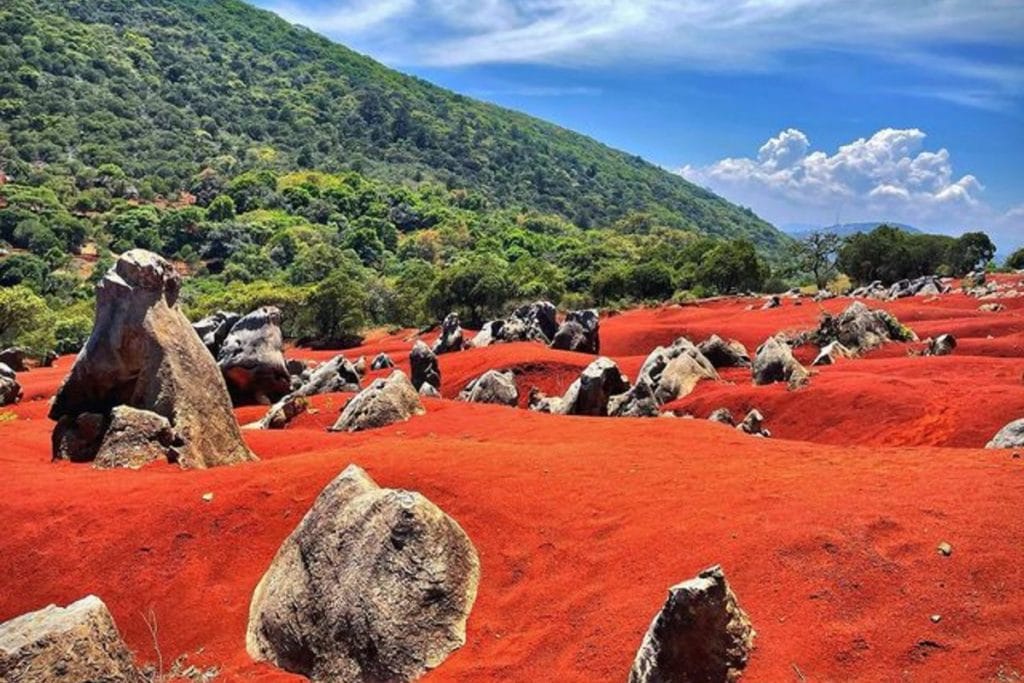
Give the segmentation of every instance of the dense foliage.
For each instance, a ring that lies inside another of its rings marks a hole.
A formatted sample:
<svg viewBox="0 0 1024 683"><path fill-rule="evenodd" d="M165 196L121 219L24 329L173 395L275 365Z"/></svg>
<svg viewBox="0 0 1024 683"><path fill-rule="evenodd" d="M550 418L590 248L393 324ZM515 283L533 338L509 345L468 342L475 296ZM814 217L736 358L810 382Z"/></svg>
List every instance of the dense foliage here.
<svg viewBox="0 0 1024 683"><path fill-rule="evenodd" d="M853 235L847 238L839 250L836 266L855 282L863 284L878 280L888 284L901 279L933 274L961 276L977 268L986 266L995 255L995 248L988 236L980 232L968 232L957 238L943 235L925 234L912 234L888 225L881 225L869 233Z"/></svg>
<svg viewBox="0 0 1024 683"><path fill-rule="evenodd" d="M741 209L667 171L555 125L469 99L396 72L317 35L236 0L4 0L0 10L0 169L22 184L41 188L82 211L107 211L110 195L152 199L190 189L206 207L234 177L235 212L249 212L267 187L260 175L243 176L247 171L313 169L335 173L350 170L388 182L434 180L449 190L471 189L465 200L478 207L513 208L558 214L582 228L605 226L632 213L645 212L659 225L728 238L746 238L771 251L789 240L748 210ZM147 230L146 216L131 216L114 229L121 241ZM228 217L233 207L223 203L210 207L214 221ZM381 247L372 240L357 245L364 255Z"/></svg>

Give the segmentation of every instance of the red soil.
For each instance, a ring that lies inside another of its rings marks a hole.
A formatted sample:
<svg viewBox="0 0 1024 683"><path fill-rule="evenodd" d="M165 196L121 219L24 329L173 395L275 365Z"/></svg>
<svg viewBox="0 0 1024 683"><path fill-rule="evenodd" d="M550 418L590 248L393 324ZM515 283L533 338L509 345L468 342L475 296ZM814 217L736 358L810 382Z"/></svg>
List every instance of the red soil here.
<svg viewBox="0 0 1024 683"><path fill-rule="evenodd" d="M951 358L908 357L902 344L816 372L808 388L754 387L745 372L731 371L670 407L703 417L715 407L759 407L777 438L761 440L704 420L571 418L448 401L470 378L491 367L519 369L521 390L535 383L552 394L565 388L592 358L518 343L441 356L445 400L427 400L428 413L403 424L357 435L326 433L346 396L316 396L314 409L281 432L245 432L261 462L192 473L161 464L136 472L99 472L84 466L50 462L46 404L72 360L20 375L27 397L0 426L0 517L6 522L0 552L0 621L53 602L65 604L91 592L104 598L141 661L157 660L142 614L153 609L164 663L185 652L198 665L222 667L222 680L294 680L270 666L252 663L243 649L250 594L275 552L324 485L352 461L361 465L383 486L418 489L462 524L481 554L482 579L465 646L424 679L428 681L623 681L641 637L670 585L720 562L759 633L745 681L1017 680L1024 671L1024 458L980 448L1002 424L1023 414L1024 301L1008 300L1009 311L981 314L977 300L951 294L934 300L906 300L883 305L922 336L952 331L961 343ZM747 301L723 301L700 306L631 311L602 322L602 348L632 377L650 349L683 334L699 339L714 332L754 347L775 331L810 328L820 312L815 303L746 312ZM387 351L407 370L408 340L382 334L348 357ZM260 417L261 407L237 410L241 423ZM297 357L325 358L333 353L295 350ZM955 548L950 558L935 552L942 540ZM824 305L838 312L846 300Z"/></svg>

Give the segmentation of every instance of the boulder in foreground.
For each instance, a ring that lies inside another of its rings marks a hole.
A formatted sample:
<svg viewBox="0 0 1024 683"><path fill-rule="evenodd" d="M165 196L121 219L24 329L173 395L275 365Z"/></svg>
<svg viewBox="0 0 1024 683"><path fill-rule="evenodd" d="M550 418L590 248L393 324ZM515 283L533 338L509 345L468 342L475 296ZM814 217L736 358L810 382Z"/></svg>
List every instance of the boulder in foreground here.
<svg viewBox="0 0 1024 683"><path fill-rule="evenodd" d="M1024 447L1024 418L1012 421L999 430L993 438L984 446L989 449L1012 448L1019 448Z"/></svg>
<svg viewBox="0 0 1024 683"><path fill-rule="evenodd" d="M65 607L53 605L15 618L0 625L0 680L13 682L92 683L142 683L144 679L134 665L132 654L124 643L106 606L97 596L90 595Z"/></svg>
<svg viewBox="0 0 1024 683"><path fill-rule="evenodd" d="M736 681L741 675L753 646L755 633L746 614L739 606L720 567L714 566L703 571L696 577L670 588L668 598L645 634L629 675L629 683L724 683Z"/></svg>
<svg viewBox="0 0 1024 683"><path fill-rule="evenodd" d="M329 430L350 432L376 428L407 420L414 415L419 415L425 412L419 396L405 374L398 369L386 378L377 379L366 388L347 402L335 424Z"/></svg>
<svg viewBox="0 0 1024 683"><path fill-rule="evenodd" d="M242 440L221 371L177 305L180 280L172 265L154 253L137 249L123 253L98 284L95 323L90 336L55 396L48 417L59 422L54 430L53 457L85 461L94 460L113 409L120 404L166 418L176 436L174 449L177 463L184 468L200 468L256 460Z"/></svg>
<svg viewBox="0 0 1024 683"><path fill-rule="evenodd" d="M752 366L752 373L754 384L761 385L787 381L791 387L800 385L806 381L809 375L808 371L796 360L789 345L782 339L778 337L770 337L757 350Z"/></svg>
<svg viewBox="0 0 1024 683"><path fill-rule="evenodd" d="M255 590L250 608L246 647L251 656L316 681L346 683L411 682L438 665L465 642L466 622L476 596L480 566L475 548L460 526L426 498L415 492L380 488L362 469L351 464L323 490L298 526L285 541Z"/></svg>

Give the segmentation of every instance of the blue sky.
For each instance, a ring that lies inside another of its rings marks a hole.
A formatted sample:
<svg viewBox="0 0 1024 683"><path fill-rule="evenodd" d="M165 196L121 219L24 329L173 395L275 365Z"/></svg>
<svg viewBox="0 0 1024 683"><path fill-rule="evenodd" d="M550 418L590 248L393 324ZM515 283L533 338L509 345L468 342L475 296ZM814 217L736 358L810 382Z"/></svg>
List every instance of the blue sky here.
<svg viewBox="0 0 1024 683"><path fill-rule="evenodd" d="M393 66L459 92L539 116L645 158L749 207L776 224L895 220L950 233L981 227L995 236L1003 251L1024 241L1024 0L338 0L259 0L255 3Z"/></svg>

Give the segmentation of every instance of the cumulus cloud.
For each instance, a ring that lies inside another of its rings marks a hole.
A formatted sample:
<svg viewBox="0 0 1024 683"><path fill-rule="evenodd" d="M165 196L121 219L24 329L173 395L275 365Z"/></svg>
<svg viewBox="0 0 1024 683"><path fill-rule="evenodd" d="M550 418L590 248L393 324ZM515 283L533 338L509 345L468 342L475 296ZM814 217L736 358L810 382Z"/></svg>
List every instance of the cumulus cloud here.
<svg viewBox="0 0 1024 683"><path fill-rule="evenodd" d="M925 148L926 133L918 129L884 129L840 146L833 152L814 150L806 133L791 127L765 142L753 157L727 158L702 167L686 166L678 171L686 178L752 208L777 224L804 222L827 224L834 221L891 220L954 232L979 227L999 232L1005 242L1020 243L1024 238L1019 229L1024 225L1024 206L1000 214L983 201L984 186L971 174L956 175L948 149L929 150Z"/></svg>

